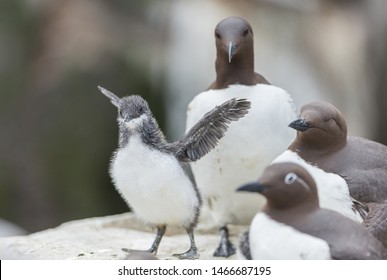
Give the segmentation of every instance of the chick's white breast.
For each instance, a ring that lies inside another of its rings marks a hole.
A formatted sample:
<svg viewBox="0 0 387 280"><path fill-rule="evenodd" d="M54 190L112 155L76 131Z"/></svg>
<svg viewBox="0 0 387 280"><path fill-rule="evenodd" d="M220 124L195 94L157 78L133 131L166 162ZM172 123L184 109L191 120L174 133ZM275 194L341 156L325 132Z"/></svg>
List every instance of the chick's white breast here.
<svg viewBox="0 0 387 280"><path fill-rule="evenodd" d="M154 225L165 224L188 225L193 221L195 214L195 208L199 206L199 201L191 182L182 169L175 157L150 148L143 144L139 136L132 136L125 148L118 150L112 162L110 171L116 188L133 210L137 216L145 222Z"/></svg>

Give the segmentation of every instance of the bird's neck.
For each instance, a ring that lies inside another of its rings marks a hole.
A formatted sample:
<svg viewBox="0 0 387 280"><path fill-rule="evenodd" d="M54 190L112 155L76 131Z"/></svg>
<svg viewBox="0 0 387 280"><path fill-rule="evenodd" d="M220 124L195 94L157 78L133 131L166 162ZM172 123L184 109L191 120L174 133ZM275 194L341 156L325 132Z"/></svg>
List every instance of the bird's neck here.
<svg viewBox="0 0 387 280"><path fill-rule="evenodd" d="M215 64L216 72L216 79L215 84L218 89L227 87L230 85L234 84L253 85L257 83L255 76L254 67L254 61L253 56L239 56L235 55L230 63L223 57L217 57Z"/></svg>
<svg viewBox="0 0 387 280"><path fill-rule="evenodd" d="M128 144L130 139L136 135L140 137L143 143L153 148L159 149L161 147L166 143L165 137L161 131L156 121L152 117L151 119L144 121L141 126L132 129L128 129L124 124L120 124L119 129L119 147L124 148Z"/></svg>
<svg viewBox="0 0 387 280"><path fill-rule="evenodd" d="M119 127L119 135L118 144L119 148L123 148L128 144L129 140L130 137L132 133L126 128L124 124L120 124Z"/></svg>
<svg viewBox="0 0 387 280"><path fill-rule="evenodd" d="M326 143L324 143L320 146L316 144L312 145L309 143L304 141L300 141L297 137L296 140L290 145L288 149L296 153L303 159L308 162L319 165L321 164L321 162L333 156L345 148L347 142L345 141L337 143L333 143L331 146Z"/></svg>
<svg viewBox="0 0 387 280"><path fill-rule="evenodd" d="M288 208L284 209L280 209L272 207L265 207L267 208L263 211L272 218L282 223L293 225L297 223L298 221L302 220L302 217L305 216L305 213L310 213L319 209L319 203L317 198L316 200L312 200L304 203L295 207Z"/></svg>

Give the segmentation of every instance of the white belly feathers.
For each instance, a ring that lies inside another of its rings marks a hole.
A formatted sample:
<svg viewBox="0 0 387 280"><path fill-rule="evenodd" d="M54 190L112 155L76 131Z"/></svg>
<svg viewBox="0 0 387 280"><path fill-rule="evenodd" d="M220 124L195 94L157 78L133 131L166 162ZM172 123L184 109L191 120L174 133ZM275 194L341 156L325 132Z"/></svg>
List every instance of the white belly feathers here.
<svg viewBox="0 0 387 280"><path fill-rule="evenodd" d="M201 159L191 165L197 185L207 206L216 224L220 226L228 223L245 224L249 223L265 202L264 198L260 198L243 193L238 193L234 190L242 184L258 178L264 168L277 156L287 148L295 136L295 132L288 128L288 124L296 118L295 108L291 98L283 89L274 86L258 84L254 86L234 85L222 90L210 90L197 95L190 103L187 112L187 131L210 109L233 97L242 98L247 98L252 104L250 111L244 118L235 123L231 123L225 137L220 140L218 146ZM206 208L203 208L203 214L206 214Z"/></svg>
<svg viewBox="0 0 387 280"><path fill-rule="evenodd" d="M137 216L144 221L152 225L169 224L178 224L188 225L193 221L195 214L195 208L199 206L199 201L191 182L184 172L176 158L171 155L167 155L157 150L150 148L143 144L139 136L132 136L129 141L128 145L123 149L119 149L113 158L110 171L116 187L118 191L131 207L134 209Z"/></svg>
<svg viewBox="0 0 387 280"><path fill-rule="evenodd" d="M307 259L311 260L326 259L330 259L330 252L328 243L326 241L298 231L292 227L286 225L275 221L271 219L264 213L258 213L254 218L251 225L249 234L250 252L253 259L259 259L268 260L272 259L291 260L300 260Z"/></svg>

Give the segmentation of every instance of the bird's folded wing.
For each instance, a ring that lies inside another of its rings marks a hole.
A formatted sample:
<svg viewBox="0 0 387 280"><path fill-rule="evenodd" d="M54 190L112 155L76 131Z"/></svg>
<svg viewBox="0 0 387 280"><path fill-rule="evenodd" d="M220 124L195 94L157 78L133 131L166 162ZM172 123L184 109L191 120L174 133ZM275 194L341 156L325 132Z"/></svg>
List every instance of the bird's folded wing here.
<svg viewBox="0 0 387 280"><path fill-rule="evenodd" d="M368 215L365 219L363 223L369 231L371 231L374 236L385 246L387 251L387 200L382 203L371 203L369 204L369 208L370 210Z"/></svg>
<svg viewBox="0 0 387 280"><path fill-rule="evenodd" d="M369 209L367 205L353 198L352 199L352 209L355 213L359 213L362 219L364 220L367 216L369 212Z"/></svg>
<svg viewBox="0 0 387 280"><path fill-rule="evenodd" d="M188 162L196 161L205 155L218 144L219 140L224 136L229 124L233 121L236 121L245 116L248 112L251 106L251 103L245 99L239 99L233 98L216 107L212 110L204 115L186 134L181 140L170 144L174 147L174 152L179 161Z"/></svg>

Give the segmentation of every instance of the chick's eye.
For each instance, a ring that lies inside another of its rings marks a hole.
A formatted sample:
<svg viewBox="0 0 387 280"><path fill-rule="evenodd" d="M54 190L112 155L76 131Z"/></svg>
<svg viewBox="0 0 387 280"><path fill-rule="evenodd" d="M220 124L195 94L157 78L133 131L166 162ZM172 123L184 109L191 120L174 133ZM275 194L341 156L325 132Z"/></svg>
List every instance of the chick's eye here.
<svg viewBox="0 0 387 280"><path fill-rule="evenodd" d="M243 32L243 36L247 36L249 30L247 29Z"/></svg>
<svg viewBox="0 0 387 280"><path fill-rule="evenodd" d="M297 178L297 175L295 173L291 172L292 173L288 173L285 177L284 180L285 184L289 184L288 185L293 183Z"/></svg>
<svg viewBox="0 0 387 280"><path fill-rule="evenodd" d="M119 110L119 116L122 118L124 118L124 114L122 110Z"/></svg>
<svg viewBox="0 0 387 280"><path fill-rule="evenodd" d="M215 37L218 39L222 38L221 37L219 33L217 32L215 32Z"/></svg>

